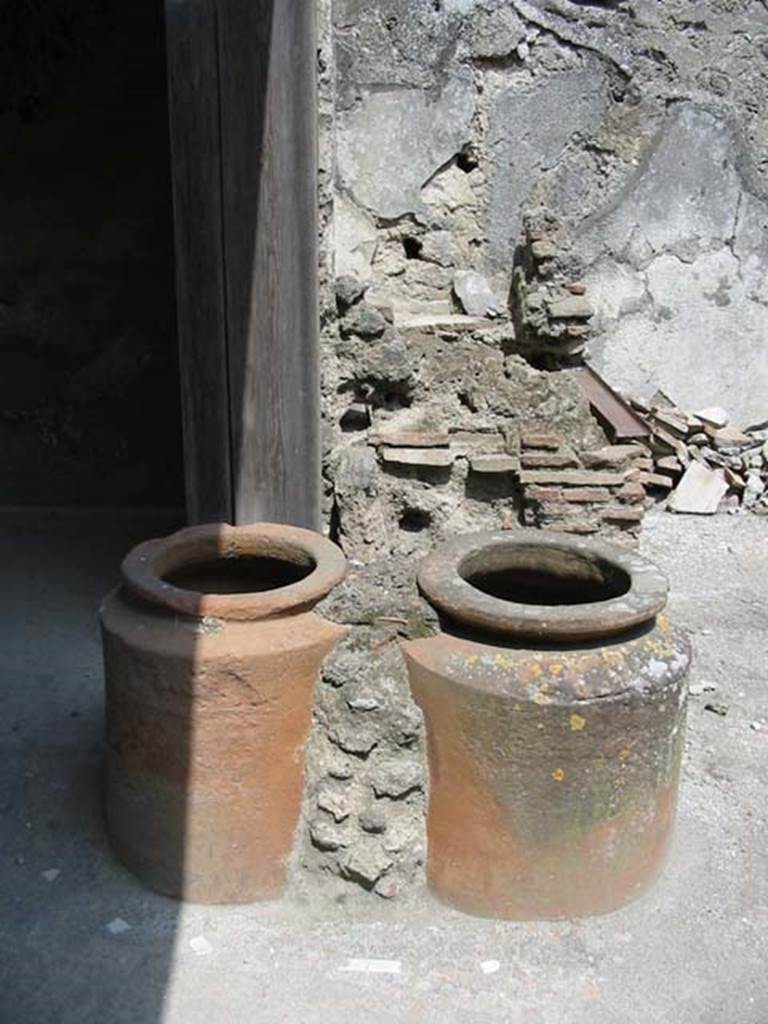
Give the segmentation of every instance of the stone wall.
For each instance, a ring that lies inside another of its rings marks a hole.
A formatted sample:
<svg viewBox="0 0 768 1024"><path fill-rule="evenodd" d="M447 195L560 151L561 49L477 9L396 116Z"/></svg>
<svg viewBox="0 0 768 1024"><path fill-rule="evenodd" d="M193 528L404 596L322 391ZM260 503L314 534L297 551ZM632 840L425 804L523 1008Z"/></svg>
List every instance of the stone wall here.
<svg viewBox="0 0 768 1024"><path fill-rule="evenodd" d="M304 869L384 898L403 895L423 880L426 779L421 717L410 699L397 641L435 627L413 584L417 558L446 534L485 528L552 527L635 543L654 465L644 447L610 444L584 397L575 368L586 359L615 387L640 400L660 388L686 409L723 404L743 428L764 418L768 365L762 321L768 260L768 132L761 114L768 91L768 5L754 0L583 2L568 0L320 0L321 294L325 523L351 559L352 574L324 611L351 628L347 639L327 661L318 693L298 858Z"/></svg>
<svg viewBox="0 0 768 1024"><path fill-rule="evenodd" d="M349 628L347 636L325 662L317 694L313 727L307 753L308 776L297 849L298 880L322 875L328 891L343 895L351 887L385 899L405 897L423 882L426 851L425 817L428 786L422 717L410 697L404 661L397 646L400 640L429 634L435 627L435 615L417 593L409 559L390 559L363 564L352 559L349 575L319 609L322 614Z"/></svg>
<svg viewBox="0 0 768 1024"><path fill-rule="evenodd" d="M341 0L323 4L324 197L326 202L325 397L328 453L356 445L352 423L417 420L416 407L443 405L443 385L431 386L411 340L417 332L439 332L447 324L483 362L492 329L504 356L537 354L526 326L546 316L557 354L586 355L611 384L642 399L660 387L683 407L723 404L742 427L763 418L768 362L761 326L764 278L768 267L766 185L768 138L760 113L768 88L768 11L761 1L580 3L569 0L380 0L375 4ZM537 225L538 262L557 279L544 314L526 307L512 281L524 264L525 222ZM333 278L354 278L366 293L353 312L344 296L334 308ZM465 314L486 324L455 321Z"/></svg>

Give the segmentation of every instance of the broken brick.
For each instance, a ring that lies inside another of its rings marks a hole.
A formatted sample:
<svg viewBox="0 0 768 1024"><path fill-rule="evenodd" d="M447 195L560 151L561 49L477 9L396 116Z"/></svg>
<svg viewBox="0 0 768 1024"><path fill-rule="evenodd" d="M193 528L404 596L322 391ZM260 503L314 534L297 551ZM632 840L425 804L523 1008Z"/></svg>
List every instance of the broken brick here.
<svg viewBox="0 0 768 1024"><path fill-rule="evenodd" d="M504 439L498 431L481 431L458 430L450 432L450 446L453 452L458 455L470 455L482 453L495 454L505 454L505 449Z"/></svg>
<svg viewBox="0 0 768 1024"><path fill-rule="evenodd" d="M560 435L549 433L524 433L521 437L521 447L525 449L533 449L557 451L563 443L563 439Z"/></svg>
<svg viewBox="0 0 768 1024"><path fill-rule="evenodd" d="M517 459L512 456L501 454L481 454L471 458L470 463L471 471L483 474L501 474L515 472L519 468Z"/></svg>
<svg viewBox="0 0 768 1024"><path fill-rule="evenodd" d="M637 445L611 445L598 449L581 452L581 458L584 466L588 468L616 468L622 466L628 462L640 460L644 455L644 449Z"/></svg>
<svg viewBox="0 0 768 1024"><path fill-rule="evenodd" d="M422 448L435 447L448 447L450 442L449 433L433 431L410 431L405 430L388 432L375 431L368 434L368 443L375 446L406 447Z"/></svg>
<svg viewBox="0 0 768 1024"><path fill-rule="evenodd" d="M652 472L654 469L654 460L648 456L644 456L633 460L628 476L637 475L637 471L642 472Z"/></svg>
<svg viewBox="0 0 768 1024"><path fill-rule="evenodd" d="M563 532L577 534L590 534L598 532L599 528L598 524L589 520L574 520L557 526Z"/></svg>
<svg viewBox="0 0 768 1024"><path fill-rule="evenodd" d="M673 484L671 477L660 474L646 472L642 472L637 476L638 481L648 488L655 488L669 490L672 488Z"/></svg>
<svg viewBox="0 0 768 1024"><path fill-rule="evenodd" d="M520 474L521 484L553 484L568 485L576 487L587 486L621 486L625 480L625 474L621 472L614 472L586 470L560 470L556 469L548 470L538 469L540 470L523 470Z"/></svg>
<svg viewBox="0 0 768 1024"><path fill-rule="evenodd" d="M643 509L635 507L619 506L615 506L609 508L601 509L599 514L602 520L606 522L627 523L640 523L645 515Z"/></svg>
<svg viewBox="0 0 768 1024"><path fill-rule="evenodd" d="M611 493L609 489L604 487L583 487L579 488L567 488L562 492L566 501L572 503L599 503L609 501L611 497Z"/></svg>
<svg viewBox="0 0 768 1024"><path fill-rule="evenodd" d="M564 492L559 488L535 486L528 487L525 491L525 499L534 502L561 501Z"/></svg>
<svg viewBox="0 0 768 1024"><path fill-rule="evenodd" d="M728 467L724 467L724 474L729 485L737 490L744 490L746 483L745 478Z"/></svg>
<svg viewBox="0 0 768 1024"><path fill-rule="evenodd" d="M561 468L578 467L579 463L574 454L566 452L524 452L521 457L521 463L524 468Z"/></svg>
<svg viewBox="0 0 768 1024"><path fill-rule="evenodd" d="M382 448L382 458L384 462L398 465L415 466L434 469L451 467L454 458L453 453L446 449L434 448L386 448Z"/></svg>
<svg viewBox="0 0 768 1024"><path fill-rule="evenodd" d="M642 503L646 496L646 492L644 486L638 480L630 480L621 487L615 494L616 498L620 501L630 504Z"/></svg>
<svg viewBox="0 0 768 1024"><path fill-rule="evenodd" d="M584 296L571 294L547 304L548 314L554 319L589 319L593 314L592 306Z"/></svg>
<svg viewBox="0 0 768 1024"><path fill-rule="evenodd" d="M564 500L559 501L544 502L539 505L536 510L538 517L557 520L564 519L571 519L575 518L574 514L583 511Z"/></svg>
<svg viewBox="0 0 768 1024"><path fill-rule="evenodd" d="M682 473L683 468L679 460L674 456L664 456L656 460L656 470L674 478L679 477Z"/></svg>
<svg viewBox="0 0 768 1024"><path fill-rule="evenodd" d="M748 446L751 442L751 437L732 425L727 426L717 429L711 433L705 427L705 431L712 439L716 449L732 447L743 447Z"/></svg>
<svg viewBox="0 0 768 1024"><path fill-rule="evenodd" d="M680 416L674 414L666 410L654 410L651 418L653 419L655 428L656 423L660 423L662 427L673 434L683 438L687 437L689 431L687 421Z"/></svg>

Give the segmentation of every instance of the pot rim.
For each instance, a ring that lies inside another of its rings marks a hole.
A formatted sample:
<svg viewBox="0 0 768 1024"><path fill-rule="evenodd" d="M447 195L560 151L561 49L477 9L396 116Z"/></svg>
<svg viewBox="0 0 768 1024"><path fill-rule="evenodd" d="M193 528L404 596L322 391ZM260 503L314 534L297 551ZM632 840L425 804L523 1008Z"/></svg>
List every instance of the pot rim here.
<svg viewBox="0 0 768 1024"><path fill-rule="evenodd" d="M307 529L282 524L258 523L239 526L210 523L182 529L166 537L146 541L133 548L123 560L121 570L123 583L130 592L149 602L195 618L208 617L235 620L259 620L286 614L294 614L312 607L328 594L347 574L347 561L340 548L322 535ZM294 564L314 564L307 575L299 581L265 591L230 594L203 593L178 587L162 578L174 570L215 559L237 558L239 556L260 556L274 558Z"/></svg>
<svg viewBox="0 0 768 1024"><path fill-rule="evenodd" d="M457 536L438 546L420 565L417 575L418 585L427 600L457 622L513 638L561 641L588 640L617 634L653 619L667 605L668 579L650 561L634 552L600 540L576 538L569 534L535 529L522 529L515 531L482 532ZM488 594L465 579L460 570L468 559L494 548L514 549L537 548L559 550L624 573L630 582L626 592L603 600L579 604L539 605L514 602Z"/></svg>

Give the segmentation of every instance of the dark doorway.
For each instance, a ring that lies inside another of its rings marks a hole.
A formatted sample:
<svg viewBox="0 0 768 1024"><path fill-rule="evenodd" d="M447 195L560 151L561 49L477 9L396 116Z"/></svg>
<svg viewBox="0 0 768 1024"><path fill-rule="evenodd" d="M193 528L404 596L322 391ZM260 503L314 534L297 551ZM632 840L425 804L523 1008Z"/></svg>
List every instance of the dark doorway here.
<svg viewBox="0 0 768 1024"><path fill-rule="evenodd" d="M97 612L100 601L117 580L121 558L134 543L180 526L184 502L165 57L162 3L151 0L0 0L0 507L0 553L5 571L0 600L0 845L4 852L0 883L0 964L0 1020L48 1024L92 1020L154 1024L161 1019L178 909L175 901L151 898L108 849L101 812L103 691Z"/></svg>
<svg viewBox="0 0 768 1024"><path fill-rule="evenodd" d="M6 504L183 506L184 494L174 283L173 232L162 4L156 0L59 0L55 3L0 0L0 447L0 502Z"/></svg>

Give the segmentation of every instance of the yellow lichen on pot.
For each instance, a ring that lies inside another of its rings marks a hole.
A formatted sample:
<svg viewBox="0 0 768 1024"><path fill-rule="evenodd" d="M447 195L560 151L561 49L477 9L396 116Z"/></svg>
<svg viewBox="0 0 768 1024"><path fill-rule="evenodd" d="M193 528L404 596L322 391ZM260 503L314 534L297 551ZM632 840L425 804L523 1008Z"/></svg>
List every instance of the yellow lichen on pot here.
<svg viewBox="0 0 768 1024"><path fill-rule="evenodd" d="M644 892L662 869L674 818L685 717L685 678L690 656L687 640L680 632L654 620L666 597L666 581L644 559L601 543L552 534L524 532L470 535L444 544L423 564L418 578L426 597L442 612L442 632L436 637L403 644L412 690L426 717L431 784L428 818L428 880L440 897L473 914L520 919L572 917L609 911Z"/></svg>

